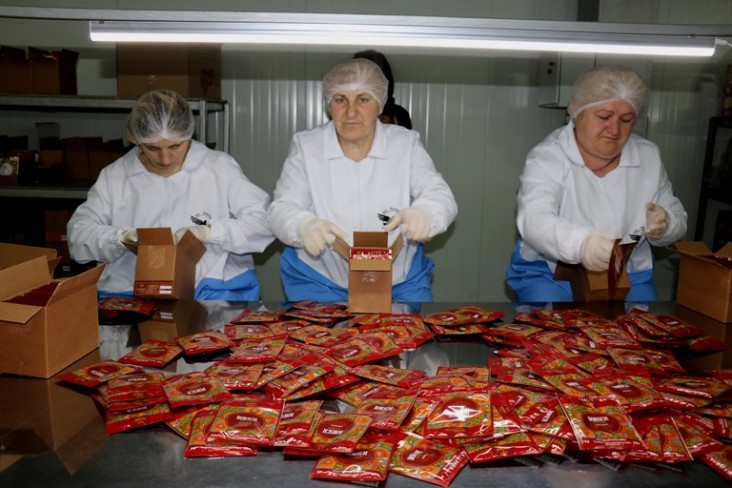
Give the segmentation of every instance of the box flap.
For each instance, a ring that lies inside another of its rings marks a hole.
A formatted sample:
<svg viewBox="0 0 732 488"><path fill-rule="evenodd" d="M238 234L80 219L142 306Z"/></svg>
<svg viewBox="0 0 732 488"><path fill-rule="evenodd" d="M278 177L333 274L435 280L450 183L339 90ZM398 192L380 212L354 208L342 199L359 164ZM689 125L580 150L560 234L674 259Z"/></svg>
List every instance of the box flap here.
<svg viewBox="0 0 732 488"><path fill-rule="evenodd" d="M384 231L357 231L353 233L353 247L388 247L388 233Z"/></svg>
<svg viewBox="0 0 732 488"><path fill-rule="evenodd" d="M206 252L206 246L190 232L186 231L177 245L177 250L187 256L190 261L197 263Z"/></svg>
<svg viewBox="0 0 732 488"><path fill-rule="evenodd" d="M720 249L715 253L717 256L723 257L732 258L732 242L729 242L726 244Z"/></svg>
<svg viewBox="0 0 732 488"><path fill-rule="evenodd" d="M694 256L703 255L711 255L712 253L711 249L708 248L704 242L698 241L684 241L682 242L676 242L674 245L674 249L681 254Z"/></svg>
<svg viewBox="0 0 732 488"><path fill-rule="evenodd" d="M88 286L95 286L98 281L105 266L104 264L101 264L89 270L72 277L67 278L60 280L58 285L55 289L53 294L47 304L50 305L64 299L77 291Z"/></svg>
<svg viewBox="0 0 732 488"><path fill-rule="evenodd" d="M0 269L0 300L4 300L28 291L43 285L51 281L51 275L49 270L48 259L44 256L38 256L27 261L19 263L6 269Z"/></svg>
<svg viewBox="0 0 732 488"><path fill-rule="evenodd" d="M50 248L35 247L13 244L0 243L0 269L4 269L34 258L40 256L44 256L48 261L55 259L57 255L56 249Z"/></svg>
<svg viewBox="0 0 732 488"><path fill-rule="evenodd" d="M404 241L402 233L400 232L397 236L395 240L392 244L391 246L392 254L392 260L395 259L403 247L404 243Z"/></svg>
<svg viewBox="0 0 732 488"><path fill-rule="evenodd" d="M172 231L170 228L164 228L138 228L137 231L139 245L174 245L174 241Z"/></svg>
<svg viewBox="0 0 732 488"><path fill-rule="evenodd" d="M42 307L19 304L3 302L0 302L0 320L8 322L22 324L26 323L37 313L42 309Z"/></svg>
<svg viewBox="0 0 732 488"><path fill-rule="evenodd" d="M350 256L350 251L351 247L347 242L339 237L336 237L336 239L332 245L332 248L345 259L348 260Z"/></svg>

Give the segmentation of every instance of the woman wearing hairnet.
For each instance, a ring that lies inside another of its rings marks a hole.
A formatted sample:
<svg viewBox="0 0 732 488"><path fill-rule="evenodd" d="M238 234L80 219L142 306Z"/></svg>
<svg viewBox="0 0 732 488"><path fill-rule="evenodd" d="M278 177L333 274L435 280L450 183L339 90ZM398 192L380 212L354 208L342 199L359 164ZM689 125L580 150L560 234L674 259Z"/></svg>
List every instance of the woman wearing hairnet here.
<svg viewBox="0 0 732 488"><path fill-rule="evenodd" d="M553 280L553 275L558 261L582 265L592 271L607 271L615 239L621 239L621 244L638 240L627 266L631 286L626 302L649 302L657 298L652 278L653 265L652 246L665 246L682 237L686 231L686 212L673 192L656 145L632 132L634 123L647 98L647 88L636 72L625 67L606 66L591 70L576 79L569 104L570 124L552 133L529 152L520 180L517 221L520 236L507 271L507 282L521 302L564 302L574 300L569 282Z"/></svg>
<svg viewBox="0 0 732 488"><path fill-rule="evenodd" d="M136 257L121 242L137 240L136 228L171 227L177 242L185 231L190 231L206 245L206 252L197 264L195 298L201 300L259 300L259 287L250 253L261 252L275 239L267 223L266 213L270 200L269 195L246 178L237 162L228 154L210 149L200 142L193 140L194 122L192 111L185 99L175 91L150 91L138 99L132 109L125 126L125 135L135 146L125 155L102 170L98 179L89 192L86 202L78 207L67 225L69 250L73 260L80 262L98 261L108 263L97 287L102 295L130 295L133 291Z"/></svg>
<svg viewBox="0 0 732 488"><path fill-rule="evenodd" d="M332 121L313 129L295 134L274 193L274 199L269 211L269 222L276 236L287 246L281 258L281 275L286 296L289 301L308 299L332 302L347 300L348 262L329 247L338 236L351 244L353 231L390 231L389 244L394 241L397 232L403 232L407 243L394 260L392 297L394 302L408 303L432 301L430 283L434 262L424 255L421 243L446 230L457 214L457 205L452 193L420 141L418 133L396 125L382 124L378 119L387 98L388 81L374 62L360 58L346 61L333 67L323 78L323 97Z"/></svg>

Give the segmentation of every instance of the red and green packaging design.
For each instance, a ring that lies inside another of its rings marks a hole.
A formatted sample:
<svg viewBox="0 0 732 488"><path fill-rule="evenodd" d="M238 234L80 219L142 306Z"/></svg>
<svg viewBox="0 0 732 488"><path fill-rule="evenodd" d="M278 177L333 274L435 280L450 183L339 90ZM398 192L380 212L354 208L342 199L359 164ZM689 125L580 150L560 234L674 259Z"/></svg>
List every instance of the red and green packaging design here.
<svg viewBox="0 0 732 488"><path fill-rule="evenodd" d="M490 437L495 438L503 437L527 430L523 425L512 403L514 397L508 393L491 392L491 400L493 432Z"/></svg>
<svg viewBox="0 0 732 488"><path fill-rule="evenodd" d="M391 457L389 464L389 471L398 474L447 488L453 480L468 463L468 456L462 448L445 446L412 433L406 433L401 434L396 448Z"/></svg>
<svg viewBox="0 0 732 488"><path fill-rule="evenodd" d="M423 321L431 325L435 325L445 327L454 327L472 324L487 323L496 321L503 317L504 312L500 311L493 311L472 305L466 305L431 314L423 317Z"/></svg>
<svg viewBox="0 0 732 488"><path fill-rule="evenodd" d="M185 336L177 337L176 341L183 351L186 356L215 352L229 349L235 344L222 332L215 330L204 331Z"/></svg>
<svg viewBox="0 0 732 488"><path fill-rule="evenodd" d="M304 387L331 371L335 368L335 364L330 361L322 361L314 357L310 357L310 362L301 366L286 374L267 383L264 387L266 392L273 398L284 398L293 393L299 389Z"/></svg>
<svg viewBox="0 0 732 488"><path fill-rule="evenodd" d="M612 325L600 326L581 326L580 331L584 333L599 349L615 348L630 349L641 349L642 345L635 340L630 334L617 324L613 323Z"/></svg>
<svg viewBox="0 0 732 488"><path fill-rule="evenodd" d="M426 374L424 371L403 369L373 364L366 364L352 368L351 372L359 377L404 388L415 387Z"/></svg>
<svg viewBox="0 0 732 488"><path fill-rule="evenodd" d="M131 400L139 400L149 398L160 397L165 398L161 383L165 380L164 374L157 372L142 372L123 376L113 379L97 388L99 392L107 402L117 402Z"/></svg>
<svg viewBox="0 0 732 488"><path fill-rule="evenodd" d="M482 386L491 382L491 372L489 367L469 366L438 366L436 373L436 376L447 376L458 375L468 380L469 383L473 386Z"/></svg>
<svg viewBox="0 0 732 488"><path fill-rule="evenodd" d="M511 369L507 368L501 368L498 373L496 379L497 383L502 383L533 388L553 392L557 391L553 386L542 378L526 368L515 368Z"/></svg>
<svg viewBox="0 0 732 488"><path fill-rule="evenodd" d="M448 327L435 324L430 324L430 328L436 336L455 336L476 335L485 334L490 328L482 324L470 324Z"/></svg>
<svg viewBox="0 0 732 488"><path fill-rule="evenodd" d="M636 373L647 372L654 375L665 375L666 373L661 362L655 356L648 354L647 350L640 350L616 348L608 348L607 351L617 367L627 372Z"/></svg>
<svg viewBox="0 0 732 488"><path fill-rule="evenodd" d="M732 387L713 377L679 376L674 377L657 381L655 385L656 389L662 391L666 391L678 394L696 396L712 399L715 399L732 389Z"/></svg>
<svg viewBox="0 0 732 488"><path fill-rule="evenodd" d="M151 425L162 422L167 419L170 414L170 408L168 404L164 402L147 407L143 407L129 411L105 411L104 420L106 433L111 434Z"/></svg>
<svg viewBox="0 0 732 488"><path fill-rule="evenodd" d="M594 391L602 398L606 398L619 406L627 413L637 412L643 410L660 409L668 406L668 402L664 398L658 391L631 378L623 375L610 375L605 377L585 379L583 383Z"/></svg>
<svg viewBox="0 0 732 488"><path fill-rule="evenodd" d="M184 452L184 456L188 458L195 457L221 457L244 456L256 455L257 452L256 447L243 445L226 441L208 441L210 428L216 415L217 410L203 410L196 413L191 423L191 427L190 432Z"/></svg>
<svg viewBox="0 0 732 488"><path fill-rule="evenodd" d="M274 361L281 353L285 345L287 335L277 335L261 339L244 339L233 349L231 355L224 361L232 363L262 363Z"/></svg>
<svg viewBox="0 0 732 488"><path fill-rule="evenodd" d="M263 364L239 364L224 362L216 362L204 371L209 376L219 379L229 391L250 391L256 389L258 381L262 373L264 366Z"/></svg>
<svg viewBox="0 0 732 488"><path fill-rule="evenodd" d="M291 319L293 320L287 320L275 322L268 325L272 332L276 335L288 335L293 332L302 328L312 325L312 323L304 320Z"/></svg>
<svg viewBox="0 0 732 488"><path fill-rule="evenodd" d="M560 403L573 429L579 448L583 450L637 450L644 449L643 442L633 426L630 417L618 406L595 406L590 403L583 403L572 397L560 394Z"/></svg>
<svg viewBox="0 0 732 488"><path fill-rule="evenodd" d="M319 410L322 404L322 400L309 400L300 402L288 402L284 404L277 429L274 446L283 447L288 446L306 448L311 444L307 435L312 429Z"/></svg>
<svg viewBox="0 0 732 488"><path fill-rule="evenodd" d="M374 332L381 332L387 334L397 345L405 350L412 350L433 338L436 335L424 327L417 327L405 325L396 325L368 324L360 327L361 333Z"/></svg>
<svg viewBox="0 0 732 488"><path fill-rule="evenodd" d="M365 434L371 423L371 418L367 415L351 414L329 413L324 413L315 426L311 439L311 449L318 451L334 453L350 453L354 451L361 437Z"/></svg>
<svg viewBox="0 0 732 488"><path fill-rule="evenodd" d="M715 337L707 336L702 336L700 337L692 338L686 342L685 346L692 351L699 353L703 353L722 352L726 351L727 347L725 342Z"/></svg>
<svg viewBox="0 0 732 488"><path fill-rule="evenodd" d="M537 326L533 326L529 324L512 323L510 324L505 324L489 328L485 333L486 335L493 336L515 341L521 341L543 330L543 329Z"/></svg>
<svg viewBox="0 0 732 488"><path fill-rule="evenodd" d="M335 303L320 302L315 300L301 300L299 301L290 303L289 305L291 309L307 310L316 315L328 317L328 316L345 317L349 317L352 315L347 312L347 306L343 304Z"/></svg>
<svg viewBox="0 0 732 488"><path fill-rule="evenodd" d="M268 400L255 403L251 402L235 400L230 400L221 404L209 429L208 441L222 441L245 445L266 446L274 445L277 428L284 402L277 400Z"/></svg>
<svg viewBox="0 0 732 488"><path fill-rule="evenodd" d="M438 404L425 421L423 432L424 436L437 441L461 438L477 438L490 436L493 432L491 397L489 392L467 391L463 392L450 392L442 395Z"/></svg>
<svg viewBox="0 0 732 488"><path fill-rule="evenodd" d="M218 404L210 404L208 405L192 407L185 409L179 410L168 416L168 418L163 422L178 435L187 440L191 434L192 424L194 418L198 412L209 410L217 410L219 406Z"/></svg>
<svg viewBox="0 0 732 488"><path fill-rule="evenodd" d="M217 378L206 375L200 372L195 372L173 377L167 380L163 384L163 388L168 401L173 408L222 402L231 398L231 394L222 382Z"/></svg>
<svg viewBox="0 0 732 488"><path fill-rule="evenodd" d="M322 456L315 465L310 474L310 479L320 479L336 481L351 481L357 483L377 483L385 480L388 474L388 468L391 455L395 447L395 441L388 436L368 431L359 441L353 453L333 454Z"/></svg>
<svg viewBox="0 0 732 488"><path fill-rule="evenodd" d="M711 436L706 434L696 426L684 420L676 418L674 420L686 446L689 452L694 458L702 455L720 450L724 447L723 443Z"/></svg>
<svg viewBox="0 0 732 488"><path fill-rule="evenodd" d="M434 396L451 391L462 391L471 389L472 386L469 380L465 377L458 375L445 375L441 376L438 376L426 378L419 382L419 396Z"/></svg>
<svg viewBox="0 0 732 488"><path fill-rule="evenodd" d="M401 426L401 430L407 432L420 433L425 420L438 405L440 403L439 394L433 397L422 397L418 395L406 417L402 422Z"/></svg>
<svg viewBox="0 0 732 488"><path fill-rule="evenodd" d="M358 407L362 403L371 396L375 394L387 393L391 391L402 391L403 389L391 385L369 381L362 381L338 389L330 392L329 396L337 399L345 403L354 407Z"/></svg>
<svg viewBox="0 0 732 488"><path fill-rule="evenodd" d="M371 427L375 429L394 430L399 428L411 410L417 396L417 389L406 389L402 391L393 391L372 395L357 407L354 413L367 415L372 418Z"/></svg>
<svg viewBox="0 0 732 488"><path fill-rule="evenodd" d="M687 448L682 435L679 431L671 415L663 413L647 413L643 412L632 416L633 424L644 443L646 449L638 451L628 451L626 460L631 461L678 463L694 461Z"/></svg>
<svg viewBox="0 0 732 488"><path fill-rule="evenodd" d="M287 374L305 364L307 363L301 359L290 356L281 356L280 359L272 361L263 365L263 369L257 384L257 388L261 388L268 383Z"/></svg>
<svg viewBox="0 0 732 488"><path fill-rule="evenodd" d="M371 333L358 336L342 344L329 348L324 353L331 358L347 367L352 367L400 354L403 350L387 335L382 333Z"/></svg>
<svg viewBox="0 0 732 488"><path fill-rule="evenodd" d="M161 368L167 365L182 353L182 349L176 344L172 342L153 340L146 341L129 353L123 356L119 360L120 363L151 367L156 367Z"/></svg>
<svg viewBox="0 0 732 488"><path fill-rule="evenodd" d="M700 456L700 460L706 464L722 476L729 481L732 481L732 445L727 445L718 450L707 453Z"/></svg>
<svg viewBox="0 0 732 488"><path fill-rule="evenodd" d="M552 317L541 314L542 311L534 310L536 311L518 313L513 317L514 322L525 323L535 325L547 329L558 330L562 330L567 328L562 319L558 317Z"/></svg>
<svg viewBox="0 0 732 488"><path fill-rule="evenodd" d="M269 323L280 321L282 317L282 313L277 311L263 310L254 310L246 309L229 322L233 324L246 324Z"/></svg>
<svg viewBox="0 0 732 488"><path fill-rule="evenodd" d="M348 319L351 315L346 312L335 312L330 314L322 313L305 309L293 308L283 313L284 317L288 319L303 320L311 323L329 327L331 327L342 321Z"/></svg>
<svg viewBox="0 0 732 488"><path fill-rule="evenodd" d="M379 359L395 356L403 352L403 349L397 345L395 341L387 334L379 331L372 331L360 334L358 338L362 341L366 342L377 351L378 351L381 357Z"/></svg>
<svg viewBox="0 0 732 488"><path fill-rule="evenodd" d="M224 327L224 334L235 343L248 339L253 339L255 340L273 336L275 334L267 324L251 323L227 323Z"/></svg>
<svg viewBox="0 0 732 488"><path fill-rule="evenodd" d="M331 347L344 342L360 334L357 329L347 328L341 328L333 329L320 325L314 325L312 324L307 327L301 328L290 333L289 338L301 342L322 347Z"/></svg>
<svg viewBox="0 0 732 488"><path fill-rule="evenodd" d="M470 443L462 446L472 464L476 464L523 456L528 456L537 455L543 453L544 449L536 444L532 436L526 432L518 432L506 436L494 438L482 443Z"/></svg>
<svg viewBox="0 0 732 488"><path fill-rule="evenodd" d="M126 365L117 361L107 360L59 375L58 380L76 384L87 387L93 388L113 379L129 374L136 373L142 370L140 366Z"/></svg>
<svg viewBox="0 0 732 488"><path fill-rule="evenodd" d="M654 313L643 311L635 310L626 316L626 320L630 320L637 325L639 319L643 320L660 330L664 333L669 335L675 339L688 339L694 337L703 335L703 331L696 326L689 324L682 320L672 315Z"/></svg>
<svg viewBox="0 0 732 488"><path fill-rule="evenodd" d="M293 401L305 398L316 394L356 383L362 380L356 376L351 374L344 368L339 366L333 361L326 357L322 357L321 361L332 362L334 366L333 370L305 386L286 396L284 400Z"/></svg>

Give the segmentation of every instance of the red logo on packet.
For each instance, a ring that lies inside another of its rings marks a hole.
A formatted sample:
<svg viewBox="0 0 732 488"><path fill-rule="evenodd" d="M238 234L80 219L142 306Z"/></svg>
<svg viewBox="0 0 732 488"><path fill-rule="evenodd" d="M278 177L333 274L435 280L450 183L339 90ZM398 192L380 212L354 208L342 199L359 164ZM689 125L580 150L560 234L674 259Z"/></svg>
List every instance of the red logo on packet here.
<svg viewBox="0 0 732 488"><path fill-rule="evenodd" d="M248 429L255 429L264 427L266 423L264 419L257 415L247 415L240 413L232 413L226 417L225 421L227 426Z"/></svg>
<svg viewBox="0 0 732 488"><path fill-rule="evenodd" d="M354 422L352 420L345 418L339 418L341 419L325 420L318 425L318 430L323 437L332 438L342 435L354 426Z"/></svg>
<svg viewBox="0 0 732 488"><path fill-rule="evenodd" d="M374 451L364 449L362 450L356 451L347 455L335 455L335 459L340 463L346 465L350 465L355 462L359 462L364 463L373 460L376 456Z"/></svg>
<svg viewBox="0 0 732 488"><path fill-rule="evenodd" d="M620 423L614 416L588 413L583 413L581 419L584 424L593 431L597 431L610 433L620 431Z"/></svg>
<svg viewBox="0 0 732 488"><path fill-rule="evenodd" d="M347 359L357 355L361 352L361 348L357 345L352 345L352 346L342 349L337 352L336 358Z"/></svg>
<svg viewBox="0 0 732 488"><path fill-rule="evenodd" d="M408 464L422 466L432 465L438 462L442 457L442 453L436 449L426 448L414 448L406 451L401 454L401 459L404 464Z"/></svg>
<svg viewBox="0 0 732 488"><path fill-rule="evenodd" d="M166 355L169 350L164 347L153 347L151 348L141 349L140 352L142 355L150 357L160 357Z"/></svg>

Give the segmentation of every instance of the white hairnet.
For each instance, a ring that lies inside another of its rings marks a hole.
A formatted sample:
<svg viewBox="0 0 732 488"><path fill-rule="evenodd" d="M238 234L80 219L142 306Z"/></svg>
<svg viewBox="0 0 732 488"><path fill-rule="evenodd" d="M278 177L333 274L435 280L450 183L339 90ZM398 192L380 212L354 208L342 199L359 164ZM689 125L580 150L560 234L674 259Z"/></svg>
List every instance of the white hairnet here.
<svg viewBox="0 0 732 488"><path fill-rule="evenodd" d="M333 67L323 78L323 97L327 106L335 94L339 92L355 90L362 90L375 98L379 102L380 112L386 104L389 82L377 64L364 58L357 58L343 62Z"/></svg>
<svg viewBox="0 0 732 488"><path fill-rule="evenodd" d="M148 144L158 142L162 140L183 141L190 139L193 135L195 127L195 123L192 111L185 98L176 92L169 90L161 90L146 92L137 100L126 122L125 131L127 138L134 144Z"/></svg>
<svg viewBox="0 0 732 488"><path fill-rule="evenodd" d="M586 72L575 81L569 103L569 111L572 119L576 119L580 112L593 105L611 101L624 100L632 106L637 115L646 103L648 88L637 73L632 69L622 66L607 65L596 68Z"/></svg>

